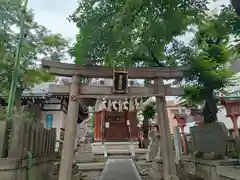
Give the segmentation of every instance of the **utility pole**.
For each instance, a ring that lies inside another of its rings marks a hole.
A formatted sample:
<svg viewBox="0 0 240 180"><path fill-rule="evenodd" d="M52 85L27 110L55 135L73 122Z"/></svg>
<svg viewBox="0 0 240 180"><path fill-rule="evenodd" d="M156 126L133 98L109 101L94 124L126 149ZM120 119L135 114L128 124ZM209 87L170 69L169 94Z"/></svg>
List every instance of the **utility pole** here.
<svg viewBox="0 0 240 180"><path fill-rule="evenodd" d="M20 35L18 44L16 52L14 67L12 75L12 79L10 91L8 101L7 112L7 116L10 117L12 116L14 103L15 102L15 98L17 82L18 75L17 72L19 68L20 62L21 47L24 39L24 31L25 19L27 8L28 0L23 0L22 3L21 15L20 20Z"/></svg>

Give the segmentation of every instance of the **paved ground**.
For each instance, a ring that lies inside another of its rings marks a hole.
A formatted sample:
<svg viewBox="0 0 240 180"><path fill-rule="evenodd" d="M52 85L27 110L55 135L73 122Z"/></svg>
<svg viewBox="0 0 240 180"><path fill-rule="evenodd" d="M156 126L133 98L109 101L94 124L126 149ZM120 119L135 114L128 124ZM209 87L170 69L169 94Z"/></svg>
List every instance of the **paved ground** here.
<svg viewBox="0 0 240 180"><path fill-rule="evenodd" d="M141 178L135 164L132 159L109 159L107 161L103 171L99 179L100 180L137 180L141 180Z"/></svg>

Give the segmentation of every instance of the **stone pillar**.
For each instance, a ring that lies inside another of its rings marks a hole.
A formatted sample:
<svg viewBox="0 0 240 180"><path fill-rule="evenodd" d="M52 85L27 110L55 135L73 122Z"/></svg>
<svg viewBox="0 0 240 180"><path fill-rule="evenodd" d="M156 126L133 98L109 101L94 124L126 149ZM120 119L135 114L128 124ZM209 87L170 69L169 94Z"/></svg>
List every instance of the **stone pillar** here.
<svg viewBox="0 0 240 180"><path fill-rule="evenodd" d="M181 137L183 145L183 152L186 153L187 151L187 143L186 136L184 130L184 129L186 125L184 123L183 125L179 125L179 127L181 131Z"/></svg>
<svg viewBox="0 0 240 180"><path fill-rule="evenodd" d="M58 180L70 180L72 176L72 168L74 157L74 147L76 132L77 121L79 109L79 102L75 100L72 99L73 96L77 96L79 92L79 83L80 81L78 76L73 76L70 88L69 100L68 107L66 122L65 127L64 141L62 154L61 158L61 162L59 176Z"/></svg>
<svg viewBox="0 0 240 180"><path fill-rule="evenodd" d="M102 109L101 114L101 134L102 146L104 153L104 158L107 158L107 150L105 146L105 131L106 127L105 120L106 109Z"/></svg>
<svg viewBox="0 0 240 180"><path fill-rule="evenodd" d="M156 101L157 120L160 130L160 135L161 139L160 142L161 146L157 155L158 159L162 153L163 168L164 170L164 180L178 180L178 178L176 175L176 169L175 165L174 158L173 146L170 133L168 116L167 113L165 97L156 96ZM165 91L164 86L163 79L159 78L155 80L155 84L156 94L160 93Z"/></svg>

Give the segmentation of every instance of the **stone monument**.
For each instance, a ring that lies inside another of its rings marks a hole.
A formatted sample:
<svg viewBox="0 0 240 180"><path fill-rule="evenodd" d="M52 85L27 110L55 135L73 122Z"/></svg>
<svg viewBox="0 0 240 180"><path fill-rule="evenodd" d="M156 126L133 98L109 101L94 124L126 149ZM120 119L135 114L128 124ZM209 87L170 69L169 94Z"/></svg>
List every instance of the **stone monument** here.
<svg viewBox="0 0 240 180"><path fill-rule="evenodd" d="M226 154L226 150L228 139L228 131L224 123L218 122L219 123L207 124L203 124L200 126L195 126L190 128L191 137L192 137L193 146L195 151L194 155L197 157L202 157L207 154L211 154L212 156L211 160L212 159L216 159L223 158Z"/></svg>

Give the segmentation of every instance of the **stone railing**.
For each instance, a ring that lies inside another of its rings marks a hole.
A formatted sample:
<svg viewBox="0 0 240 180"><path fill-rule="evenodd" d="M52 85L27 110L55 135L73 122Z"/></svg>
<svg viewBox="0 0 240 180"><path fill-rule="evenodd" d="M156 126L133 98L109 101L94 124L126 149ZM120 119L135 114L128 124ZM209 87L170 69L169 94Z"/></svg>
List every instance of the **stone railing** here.
<svg viewBox="0 0 240 180"><path fill-rule="evenodd" d="M240 171L239 160L234 159L214 160L205 160L192 158L185 156L184 159L184 168L188 173L201 177L205 180L238 180L240 176Z"/></svg>

